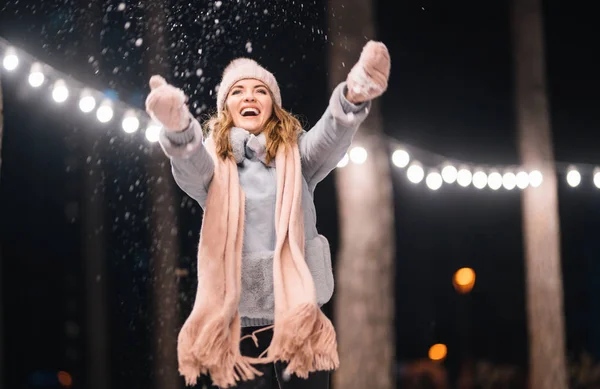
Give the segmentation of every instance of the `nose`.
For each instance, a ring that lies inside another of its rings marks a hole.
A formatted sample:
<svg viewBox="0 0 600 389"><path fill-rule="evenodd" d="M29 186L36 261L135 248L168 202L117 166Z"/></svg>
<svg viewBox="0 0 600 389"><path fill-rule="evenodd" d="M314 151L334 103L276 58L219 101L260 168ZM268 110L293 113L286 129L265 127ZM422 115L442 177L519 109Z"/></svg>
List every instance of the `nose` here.
<svg viewBox="0 0 600 389"><path fill-rule="evenodd" d="M246 93L244 99L244 101L246 101L250 102L255 101L255 97L254 97L253 93Z"/></svg>

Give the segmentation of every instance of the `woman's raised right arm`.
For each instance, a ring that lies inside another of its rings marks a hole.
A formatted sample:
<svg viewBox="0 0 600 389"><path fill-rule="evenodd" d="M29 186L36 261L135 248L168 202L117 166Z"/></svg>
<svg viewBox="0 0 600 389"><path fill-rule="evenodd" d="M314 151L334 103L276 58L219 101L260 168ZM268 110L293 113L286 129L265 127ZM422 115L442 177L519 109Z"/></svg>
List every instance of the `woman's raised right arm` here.
<svg viewBox="0 0 600 389"><path fill-rule="evenodd" d="M186 98L183 91L170 85L161 76L153 76L150 81L151 91L146 100L146 110L153 119L163 125L159 138L160 145L165 153L170 159L174 178L179 187L187 194L194 199L204 208L209 187L214 171L214 164L211 157L204 146L201 126L198 121L192 118L185 103Z"/></svg>

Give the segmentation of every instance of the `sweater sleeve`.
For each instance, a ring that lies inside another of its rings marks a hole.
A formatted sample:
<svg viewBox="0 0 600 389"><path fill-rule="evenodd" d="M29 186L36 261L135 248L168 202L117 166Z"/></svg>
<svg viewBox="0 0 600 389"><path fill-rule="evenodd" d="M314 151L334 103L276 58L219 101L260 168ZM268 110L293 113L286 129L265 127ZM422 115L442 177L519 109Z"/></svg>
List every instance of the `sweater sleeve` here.
<svg viewBox="0 0 600 389"><path fill-rule="evenodd" d="M163 150L170 160L172 169L173 176L178 186L187 194L198 202L202 208L204 208L208 191L209 185L212 179L214 170L214 162L203 144L203 137L201 127L197 120L192 119L189 127L183 131L179 132L168 131L163 128L160 133L159 138L159 142Z"/></svg>
<svg viewBox="0 0 600 389"><path fill-rule="evenodd" d="M353 137L360 125L367 116L371 105L370 101L355 105L345 98L346 85L344 81L336 87L331 96L328 108L312 129L301 134L298 141L302 164L303 174L311 192L315 189L316 185L326 177L337 165L349 148Z"/></svg>

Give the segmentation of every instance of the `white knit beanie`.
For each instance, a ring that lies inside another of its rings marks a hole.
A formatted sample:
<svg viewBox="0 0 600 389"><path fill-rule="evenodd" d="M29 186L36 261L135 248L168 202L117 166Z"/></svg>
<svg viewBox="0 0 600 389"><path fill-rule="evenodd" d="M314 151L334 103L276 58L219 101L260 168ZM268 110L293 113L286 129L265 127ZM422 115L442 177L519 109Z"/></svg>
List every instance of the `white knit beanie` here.
<svg viewBox="0 0 600 389"><path fill-rule="evenodd" d="M217 110L220 115L224 107L225 101L228 94L233 85L240 80L245 79L255 79L264 83L270 90L275 100L275 103L281 107L281 99L280 90L276 80L273 74L261 66L254 60L246 58L239 58L232 61L225 69L223 73L222 80L219 86L217 94Z"/></svg>

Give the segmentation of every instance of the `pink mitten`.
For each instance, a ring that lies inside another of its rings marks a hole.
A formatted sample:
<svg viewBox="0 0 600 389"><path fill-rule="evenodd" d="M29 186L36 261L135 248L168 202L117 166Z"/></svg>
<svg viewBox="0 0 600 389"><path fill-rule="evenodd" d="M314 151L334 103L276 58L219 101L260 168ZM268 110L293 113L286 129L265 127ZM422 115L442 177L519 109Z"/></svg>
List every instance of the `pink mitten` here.
<svg viewBox="0 0 600 389"><path fill-rule="evenodd" d="M189 124L190 116L186 103L186 97L183 91L167 83L163 77L154 74L150 80L151 93L148 96L145 103L147 113L155 120L163 125L167 129L173 131L182 131L187 128Z"/></svg>
<svg viewBox="0 0 600 389"><path fill-rule="evenodd" d="M353 67L347 77L347 96L348 100L354 103L358 103L373 99L381 95L387 88L390 70L390 57L386 46L382 42L369 41L363 48L359 61Z"/></svg>

